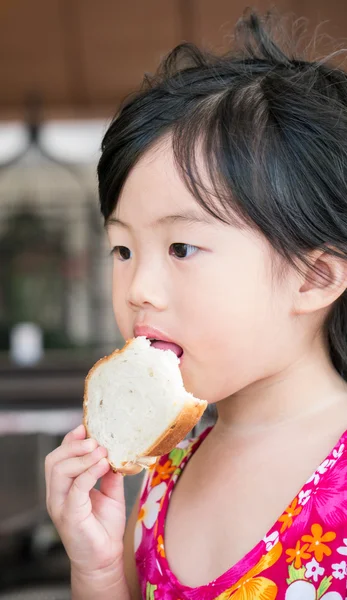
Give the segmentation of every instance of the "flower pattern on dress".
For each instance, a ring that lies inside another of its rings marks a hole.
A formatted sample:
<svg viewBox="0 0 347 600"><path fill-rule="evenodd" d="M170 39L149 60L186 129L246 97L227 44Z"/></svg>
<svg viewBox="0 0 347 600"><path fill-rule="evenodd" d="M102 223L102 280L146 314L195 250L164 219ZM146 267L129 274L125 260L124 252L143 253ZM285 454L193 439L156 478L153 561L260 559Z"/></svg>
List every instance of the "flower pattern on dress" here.
<svg viewBox="0 0 347 600"><path fill-rule="evenodd" d="M304 506L308 502L310 498L312 493L312 489L309 489L304 492L304 491L299 492L298 501L299 505Z"/></svg>
<svg viewBox="0 0 347 600"><path fill-rule="evenodd" d="M160 534L157 541L158 543L157 549L159 554L163 557L165 557L165 552L163 540L163 536L161 535Z"/></svg>
<svg viewBox="0 0 347 600"><path fill-rule="evenodd" d="M319 520L324 526L333 530L346 522L347 504L347 489L346 485L347 477L347 459L345 451L329 468L325 469L316 486L304 487L302 491L308 499L305 503L301 502L302 506L302 511L295 519L292 525L292 529L293 535L297 535L302 529L306 522L312 522L313 515L317 514ZM301 499L305 498L302 493ZM305 493L310 490L309 494Z"/></svg>
<svg viewBox="0 0 347 600"><path fill-rule="evenodd" d="M282 526L280 532L282 533L293 524L293 520L297 515L299 515L302 509L302 506L297 507L298 503L298 499L296 498L295 498L292 503L285 511L282 516L277 521L282 522Z"/></svg>
<svg viewBox="0 0 347 600"><path fill-rule="evenodd" d="M314 552L315 558L318 562L321 562L324 556L330 556L332 552L331 548L327 544L332 541L336 538L336 533L332 532L328 532L324 534L321 525L317 524L312 524L311 531L312 535L306 535L302 536L302 540L309 543L310 545L307 552Z"/></svg>
<svg viewBox="0 0 347 600"><path fill-rule="evenodd" d="M345 538L344 537L343 542L344 545L338 548L337 551L339 554L347 556L347 538Z"/></svg>
<svg viewBox="0 0 347 600"><path fill-rule="evenodd" d="M278 561L282 553L282 546L279 542L268 553L263 556L254 568L247 573L233 586L217 597L216 600L257 600L271 600L277 597L277 586L274 582L267 578L259 576L264 570L269 568Z"/></svg>
<svg viewBox="0 0 347 600"><path fill-rule="evenodd" d="M266 549L266 551L269 551L278 543L279 539L279 533L278 531L274 531L269 535L264 537L263 541L264 541Z"/></svg>
<svg viewBox="0 0 347 600"><path fill-rule="evenodd" d="M285 600L344 600L344 597L339 593L334 591L321 594L320 595L318 591L312 583L305 581L300 580L292 583L286 591Z"/></svg>
<svg viewBox="0 0 347 600"><path fill-rule="evenodd" d="M173 472L175 471L176 467L173 465L171 460L167 460L165 464L158 463L152 478L151 483L152 487L158 486L161 482L169 480Z"/></svg>
<svg viewBox="0 0 347 600"><path fill-rule="evenodd" d="M302 545L300 539L297 543L295 548L286 550L286 554L288 555L287 562L291 562L294 561L294 565L295 569L300 569L302 565L303 560L311 558L311 554L307 552L309 545L309 543Z"/></svg>
<svg viewBox="0 0 347 600"><path fill-rule="evenodd" d="M181 583L170 568L165 550L165 520L172 492L187 463L212 428L207 428L198 438L181 442L171 453L158 459L154 466L148 473L142 486L138 519L135 530L135 555L142 595L147 600L231 600L346 600L347 558L347 431L341 438L328 456L321 463L260 542L235 565L215 580L196 588L192 588Z"/></svg>
<svg viewBox="0 0 347 600"><path fill-rule="evenodd" d="M344 579L346 576L346 561L342 561L341 563L337 563L332 565L333 569L332 576L338 579Z"/></svg>
<svg viewBox="0 0 347 600"><path fill-rule="evenodd" d="M312 578L315 582L317 582L319 577L324 575L325 569L319 565L319 563L314 559L316 558L312 558L312 560L308 563L306 563L306 565L305 578L308 579Z"/></svg>
<svg viewBox="0 0 347 600"><path fill-rule="evenodd" d="M165 492L167 487L165 483L161 483L152 489L148 495L146 502L143 503L140 509L135 529L135 553L140 545L142 540L143 524L147 529L151 529L154 525L158 516L160 508L160 502Z"/></svg>
<svg viewBox="0 0 347 600"><path fill-rule="evenodd" d="M323 462L317 469L313 475L307 480L307 484L313 481L314 485L318 485L319 481L320 481L321 475L325 474L330 466L331 466L331 459L327 459L323 461Z"/></svg>
<svg viewBox="0 0 347 600"><path fill-rule="evenodd" d="M345 448L345 444L341 444L339 448L340 449L334 449L332 453L333 456L335 460L338 460L343 455Z"/></svg>

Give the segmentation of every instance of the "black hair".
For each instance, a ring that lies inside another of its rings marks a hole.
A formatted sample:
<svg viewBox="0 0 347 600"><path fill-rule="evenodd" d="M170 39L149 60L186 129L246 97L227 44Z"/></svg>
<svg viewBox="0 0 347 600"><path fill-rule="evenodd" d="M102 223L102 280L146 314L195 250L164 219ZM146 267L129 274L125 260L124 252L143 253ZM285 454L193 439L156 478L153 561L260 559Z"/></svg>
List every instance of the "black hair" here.
<svg viewBox="0 0 347 600"><path fill-rule="evenodd" d="M101 212L106 222L115 208L122 188L131 170L142 155L166 137L171 140L176 165L186 185L203 209L222 221L259 230L277 253L298 269L300 262L307 265L310 251L320 249L347 260L347 77L343 69L327 64L330 57L309 61L284 52L271 36L270 26L271 11L262 17L252 9L247 9L235 26L235 40L242 40L242 44L220 56L189 42L180 44L164 58L153 76L145 75L140 90L126 98L104 136L98 170L99 192ZM333 364L342 377L347 381L347 294L346 290L334 303L323 327ZM197 147L201 153L211 186L207 190L197 167Z"/></svg>

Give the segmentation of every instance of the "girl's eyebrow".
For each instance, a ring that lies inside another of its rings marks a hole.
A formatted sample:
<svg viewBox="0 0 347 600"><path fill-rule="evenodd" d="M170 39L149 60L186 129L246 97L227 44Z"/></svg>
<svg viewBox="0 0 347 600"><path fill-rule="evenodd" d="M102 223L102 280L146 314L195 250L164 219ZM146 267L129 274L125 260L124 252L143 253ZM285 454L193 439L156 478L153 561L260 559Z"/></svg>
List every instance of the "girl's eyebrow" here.
<svg viewBox="0 0 347 600"><path fill-rule="evenodd" d="M167 224L178 222L183 222L193 224L212 224L213 218L206 214L207 215L200 214L193 211L188 211L183 213L163 216L156 221L150 224L150 227L154 227ZM117 225L123 228L132 229L131 225L126 223L115 217L110 217L107 221L105 225L106 229L111 225Z"/></svg>

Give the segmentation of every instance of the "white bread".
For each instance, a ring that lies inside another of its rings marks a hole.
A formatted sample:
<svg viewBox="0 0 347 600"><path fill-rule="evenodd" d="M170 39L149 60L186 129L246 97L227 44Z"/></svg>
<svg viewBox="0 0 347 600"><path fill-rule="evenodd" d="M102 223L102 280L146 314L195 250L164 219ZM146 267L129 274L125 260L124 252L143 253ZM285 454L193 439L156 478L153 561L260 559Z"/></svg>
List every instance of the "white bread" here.
<svg viewBox="0 0 347 600"><path fill-rule="evenodd" d="M170 452L191 430L197 423L207 407L207 402L196 398L185 390L179 366L179 358L171 350L161 350L151 346L150 341L144 337L137 337L127 342L122 350L118 350L96 362L86 377L83 403L84 421L88 437L92 437L108 450L108 459L113 470L126 474L135 474L154 463L157 457Z"/></svg>

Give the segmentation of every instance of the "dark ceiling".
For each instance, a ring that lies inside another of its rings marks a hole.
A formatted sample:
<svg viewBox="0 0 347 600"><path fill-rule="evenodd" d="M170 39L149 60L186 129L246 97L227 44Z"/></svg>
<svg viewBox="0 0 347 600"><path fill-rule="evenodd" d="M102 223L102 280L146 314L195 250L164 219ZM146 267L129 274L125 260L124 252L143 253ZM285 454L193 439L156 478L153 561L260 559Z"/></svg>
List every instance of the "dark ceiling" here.
<svg viewBox="0 0 347 600"><path fill-rule="evenodd" d="M33 96L41 98L45 116L64 117L107 116L113 114L120 99L140 84L144 72L153 72L160 58L176 44L184 40L200 42L221 50L227 43L227 37L247 3L239 0L0 0L0 120L22 118L27 100ZM347 12L345 0L280 0L273 2L266 0L256 0L250 5L262 9L275 4L281 12L293 12L297 17L309 16L311 29L321 20L328 20L321 31L340 38L347 33Z"/></svg>

